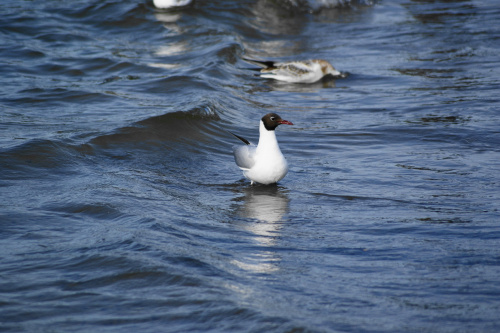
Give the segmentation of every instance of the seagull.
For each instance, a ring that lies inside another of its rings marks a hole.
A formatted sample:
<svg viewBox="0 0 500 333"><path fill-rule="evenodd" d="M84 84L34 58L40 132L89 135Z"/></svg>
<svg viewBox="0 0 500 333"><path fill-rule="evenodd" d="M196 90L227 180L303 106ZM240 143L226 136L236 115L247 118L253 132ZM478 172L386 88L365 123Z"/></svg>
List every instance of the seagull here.
<svg viewBox="0 0 500 333"><path fill-rule="evenodd" d="M192 0L153 0L153 2L156 8L163 9L165 9L175 7L179 7L188 5L191 1Z"/></svg>
<svg viewBox="0 0 500 333"><path fill-rule="evenodd" d="M293 83L313 83L323 78L324 76L329 75L341 77L345 77L346 76L334 68L328 61L319 59L311 60L294 61L286 62L260 61L244 58L245 61L263 67L260 71L262 73L260 77L268 78Z"/></svg>
<svg viewBox="0 0 500 333"><path fill-rule="evenodd" d="M258 145L256 146L245 139L233 133L233 135L246 144L233 147L235 162L242 171L244 176L251 181L251 186L255 182L263 184L272 184L277 182L284 178L288 171L288 164L279 147L275 134L275 130L278 126L283 124L288 125L293 125L291 121L284 120L278 115L274 113L269 113L262 117L260 122L259 133L260 133Z"/></svg>

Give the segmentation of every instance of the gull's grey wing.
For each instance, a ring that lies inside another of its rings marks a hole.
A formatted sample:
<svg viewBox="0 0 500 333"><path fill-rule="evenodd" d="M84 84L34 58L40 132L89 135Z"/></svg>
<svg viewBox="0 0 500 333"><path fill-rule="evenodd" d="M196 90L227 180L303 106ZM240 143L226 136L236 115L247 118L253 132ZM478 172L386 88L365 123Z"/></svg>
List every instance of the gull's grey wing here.
<svg viewBox="0 0 500 333"><path fill-rule="evenodd" d="M255 158L256 146L254 145L243 145L241 146L237 146L233 147L233 151L236 164L242 169L248 169L252 168L255 163L254 156Z"/></svg>
<svg viewBox="0 0 500 333"><path fill-rule="evenodd" d="M292 62L276 63L275 65L276 69L272 71L276 74L280 74L283 75L286 73L297 76L306 75L314 71L312 66L313 64L309 61L304 62L300 62L296 61L298 62Z"/></svg>
<svg viewBox="0 0 500 333"><path fill-rule="evenodd" d="M268 78L272 78L278 80L289 82L311 82L315 81L320 78L318 74L321 76L321 72L318 73L315 65L308 61L306 62L296 62L276 63L274 69L265 69L261 70L261 77Z"/></svg>

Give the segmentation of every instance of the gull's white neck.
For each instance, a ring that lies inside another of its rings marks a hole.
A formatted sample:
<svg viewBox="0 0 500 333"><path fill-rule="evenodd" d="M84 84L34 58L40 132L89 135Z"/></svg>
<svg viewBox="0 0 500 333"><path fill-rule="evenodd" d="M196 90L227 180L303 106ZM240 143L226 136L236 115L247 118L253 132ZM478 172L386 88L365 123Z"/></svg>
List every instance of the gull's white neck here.
<svg viewBox="0 0 500 333"><path fill-rule="evenodd" d="M259 132L260 133L259 140L257 148L258 151L276 151L276 150L280 151L276 137L275 130L268 131L265 127L263 122L261 119L260 123Z"/></svg>

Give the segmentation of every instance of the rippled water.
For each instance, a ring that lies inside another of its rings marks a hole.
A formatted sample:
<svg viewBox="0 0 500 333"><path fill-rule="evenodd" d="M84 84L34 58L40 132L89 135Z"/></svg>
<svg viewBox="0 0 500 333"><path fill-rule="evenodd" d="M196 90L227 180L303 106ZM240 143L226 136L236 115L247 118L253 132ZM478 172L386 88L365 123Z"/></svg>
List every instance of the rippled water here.
<svg viewBox="0 0 500 333"><path fill-rule="evenodd" d="M0 331L8 332L497 332L500 326L500 190L500 94L500 7L494 0L420 1L198 1L176 10L158 11L150 1L5 1L0 7L0 222ZM276 186L250 186L234 163L230 147L238 142L226 130L256 141L260 116L273 111L296 124L277 129L279 143L290 164L290 173ZM243 57L262 59L326 58L348 77L306 85L281 83L260 78Z"/></svg>

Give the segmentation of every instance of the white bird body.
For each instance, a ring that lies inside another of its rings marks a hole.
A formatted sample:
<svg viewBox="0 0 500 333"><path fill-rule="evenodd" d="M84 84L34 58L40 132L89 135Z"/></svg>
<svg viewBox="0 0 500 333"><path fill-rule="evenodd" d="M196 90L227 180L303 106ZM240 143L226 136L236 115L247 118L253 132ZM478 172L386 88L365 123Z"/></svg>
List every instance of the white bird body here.
<svg viewBox="0 0 500 333"><path fill-rule="evenodd" d="M257 65L263 67L260 71L263 78L268 78L293 83L313 83L320 80L327 75L338 76L343 77L344 75L333 67L328 61L319 59L298 61L283 62L263 61L259 61L248 59L244 60Z"/></svg>
<svg viewBox="0 0 500 333"><path fill-rule="evenodd" d="M188 5L191 1L192 0L153 0L153 2L156 8L162 9L166 9L175 7L179 7Z"/></svg>
<svg viewBox="0 0 500 333"><path fill-rule="evenodd" d="M263 184L270 184L275 183L284 178L288 171L288 164L280 149L276 138L275 129L278 125L283 124L294 125L290 122L282 119L277 115L272 113L263 117L260 122L259 131L259 141L257 146L240 137L236 136L247 144L243 146L235 146L233 150L236 163L240 168L246 178L250 179L252 183L257 182ZM266 126L266 122L272 124Z"/></svg>

